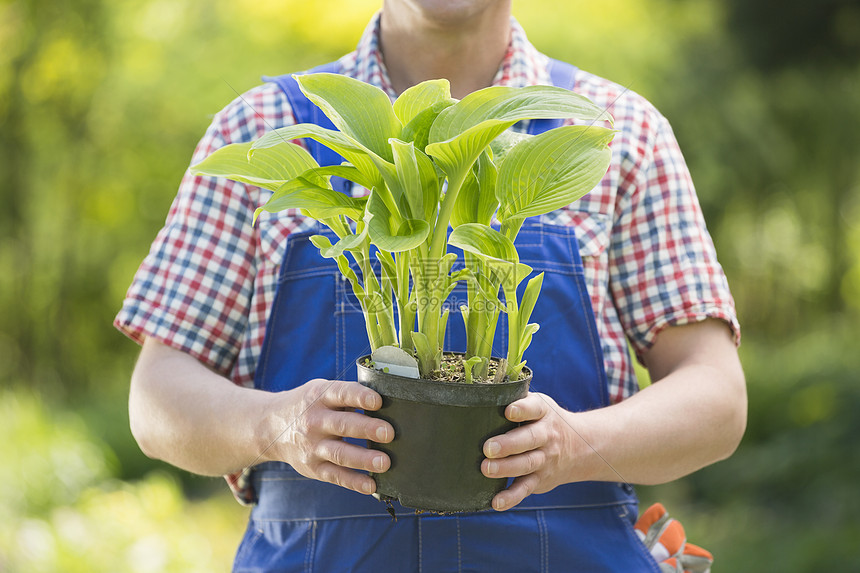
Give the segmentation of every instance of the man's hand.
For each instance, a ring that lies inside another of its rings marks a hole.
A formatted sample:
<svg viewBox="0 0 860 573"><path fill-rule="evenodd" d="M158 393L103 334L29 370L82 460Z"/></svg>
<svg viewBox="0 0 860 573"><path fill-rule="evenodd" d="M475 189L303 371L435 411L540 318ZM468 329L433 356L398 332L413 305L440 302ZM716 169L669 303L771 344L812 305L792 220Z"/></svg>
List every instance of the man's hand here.
<svg viewBox="0 0 860 573"><path fill-rule="evenodd" d="M573 458L570 422L565 418L571 415L562 409L547 394L529 393L526 397L511 404L504 410L507 420L524 424L508 433L490 439L484 444L483 451L487 458L482 463L481 471L489 478L510 477L516 478L509 488L495 496L492 504L494 509L501 511L513 507L533 493L544 493L561 484L571 481L572 469L569 465Z"/></svg>
<svg viewBox="0 0 860 573"><path fill-rule="evenodd" d="M507 419L524 425L484 442L482 472L489 477L514 477L513 485L494 497L493 507L498 510L510 509L532 493L543 493L563 483L592 480L650 484L666 483L729 456L738 445L745 429L747 404L744 378L734 342L726 325L718 320L707 320L696 324L668 327L662 331L645 357L653 383L627 400L611 406L585 412L572 413L561 408L549 396L534 393L508 406L505 412Z"/></svg>
<svg viewBox="0 0 860 573"><path fill-rule="evenodd" d="M297 472L307 477L331 483L365 494L375 492L375 482L368 475L351 470L361 470L382 473L390 467L390 459L386 454L348 443L344 437L387 443L393 439L394 428L387 422L357 413L352 409L377 410L382 406L381 397L374 391L356 382L335 381L315 379L297 388L278 395L265 422L268 427L265 431L275 435L271 444L262 454L265 460L287 461Z"/></svg>

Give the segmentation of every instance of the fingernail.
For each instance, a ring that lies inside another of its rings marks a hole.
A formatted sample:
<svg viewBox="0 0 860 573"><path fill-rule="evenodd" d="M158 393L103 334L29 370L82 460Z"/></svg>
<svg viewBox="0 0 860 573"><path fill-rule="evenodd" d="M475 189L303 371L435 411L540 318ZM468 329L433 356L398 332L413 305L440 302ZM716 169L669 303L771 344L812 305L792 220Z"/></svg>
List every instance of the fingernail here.
<svg viewBox="0 0 860 573"><path fill-rule="evenodd" d="M519 414L520 416L520 411L519 407L515 406L511 406L509 410L509 419L513 419L518 418Z"/></svg>
<svg viewBox="0 0 860 573"><path fill-rule="evenodd" d="M498 469L498 463L492 461L488 463L487 469L489 474L493 475L497 473Z"/></svg>
<svg viewBox="0 0 860 573"><path fill-rule="evenodd" d="M503 498L497 498L493 501L493 505L496 510L501 510L505 508L506 504Z"/></svg>
<svg viewBox="0 0 860 573"><path fill-rule="evenodd" d="M383 443L388 441L388 435L387 428L383 427L378 427L375 433L378 442L383 442Z"/></svg>
<svg viewBox="0 0 860 573"><path fill-rule="evenodd" d="M384 467L385 461L384 457L380 455L375 457L374 458L372 462L373 468L377 471L381 471Z"/></svg>
<svg viewBox="0 0 860 573"><path fill-rule="evenodd" d="M500 449L500 444L495 441L491 441L487 443L487 453L488 457L490 456L494 456L499 453Z"/></svg>
<svg viewBox="0 0 860 573"><path fill-rule="evenodd" d="M371 494L373 490L373 486L370 482L366 482L362 484L361 489L364 494Z"/></svg>

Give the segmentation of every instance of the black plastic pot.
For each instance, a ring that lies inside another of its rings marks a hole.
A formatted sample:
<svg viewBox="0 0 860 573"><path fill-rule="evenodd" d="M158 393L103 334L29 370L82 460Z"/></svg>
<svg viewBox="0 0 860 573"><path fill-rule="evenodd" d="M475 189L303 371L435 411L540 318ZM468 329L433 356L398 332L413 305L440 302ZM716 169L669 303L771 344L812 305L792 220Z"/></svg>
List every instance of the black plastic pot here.
<svg viewBox="0 0 860 573"><path fill-rule="evenodd" d="M404 506L422 510L445 512L477 511L490 508L493 497L506 486L507 478L489 479L481 473L480 466L484 456L481 448L488 438L505 432L517 426L503 417L506 405L527 395L531 375L520 381L497 384L464 384L407 378L382 372L363 365L370 358L366 356L357 360L359 382L377 391L383 398L382 409L367 414L388 421L395 429L395 439L389 444L370 443L370 447L388 453L392 462L389 470L380 474L372 474L377 484L377 493L383 498L397 499Z"/></svg>

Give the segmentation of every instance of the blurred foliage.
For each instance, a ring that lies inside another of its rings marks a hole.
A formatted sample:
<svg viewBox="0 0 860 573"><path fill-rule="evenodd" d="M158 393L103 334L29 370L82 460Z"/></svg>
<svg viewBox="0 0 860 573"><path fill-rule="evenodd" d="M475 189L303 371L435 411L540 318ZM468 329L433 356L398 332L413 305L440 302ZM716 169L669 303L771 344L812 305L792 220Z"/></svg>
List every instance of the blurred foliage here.
<svg viewBox="0 0 860 573"><path fill-rule="evenodd" d="M0 443L0 480L15 486L3 488L0 494L0 570L14 572L179 572L226 570L241 536L241 524L247 513L226 492L205 502L186 500L176 478L162 471L154 471L132 484L112 478L116 462L111 450L87 428L82 418L70 412L57 413L48 410L32 391L0 390L0 432L6 439Z"/></svg>
<svg viewBox="0 0 860 573"><path fill-rule="evenodd" d="M302 69L334 59L354 46L379 0L329 0L324 6L297 0L0 0L0 351L0 384L20 389L2 392L3 455L0 477L17 485L0 496L0 570L189 570L183 551L205 563L226 563L242 532L242 508L224 505L224 484L193 478L143 457L128 432L125 399L136 348L109 326L133 274L161 224L195 145L215 112L265 75ZM644 490L644 499L662 499L683 522L692 540L716 551L718 571L807 571L860 569L856 555L859 462L856 445L860 352L860 134L860 3L856 0L606 0L514 1L515 13L538 48L645 95L670 119L689 163L714 240L733 289L744 331L743 357L751 393L749 432L735 456L676 483ZM213 502L188 502L182 496L208 497L214 488L220 492ZM96 552L86 550L90 538L105 540Z"/></svg>
<svg viewBox="0 0 860 573"><path fill-rule="evenodd" d="M839 64L853 65L860 62L860 6L855 0L820 0L813 2L766 0L729 0L729 28L745 47L752 61L762 69L791 68L799 64L817 66Z"/></svg>

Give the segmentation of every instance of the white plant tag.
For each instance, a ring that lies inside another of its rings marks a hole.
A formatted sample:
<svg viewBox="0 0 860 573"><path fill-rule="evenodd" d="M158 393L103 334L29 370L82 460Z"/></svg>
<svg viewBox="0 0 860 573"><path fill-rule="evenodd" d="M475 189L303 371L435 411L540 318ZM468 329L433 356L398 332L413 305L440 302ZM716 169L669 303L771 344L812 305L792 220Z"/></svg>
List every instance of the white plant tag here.
<svg viewBox="0 0 860 573"><path fill-rule="evenodd" d="M385 371L391 374L415 379L419 378L418 364L416 359L398 347L392 346L383 346L374 351L371 356L376 369Z"/></svg>

